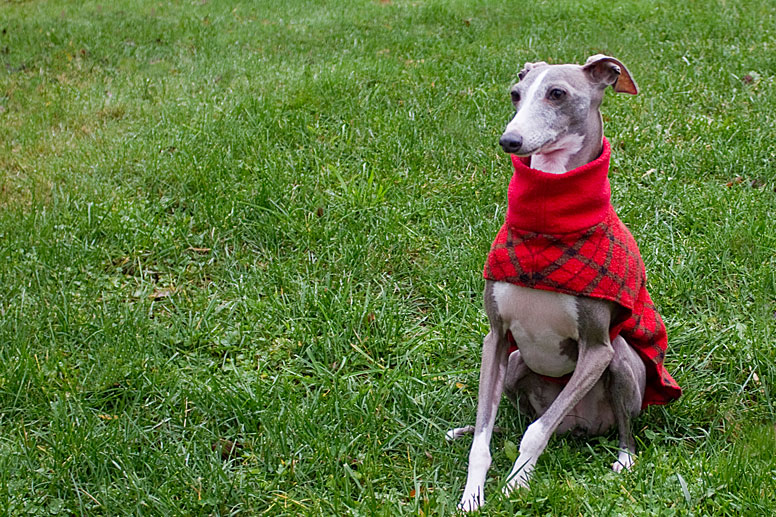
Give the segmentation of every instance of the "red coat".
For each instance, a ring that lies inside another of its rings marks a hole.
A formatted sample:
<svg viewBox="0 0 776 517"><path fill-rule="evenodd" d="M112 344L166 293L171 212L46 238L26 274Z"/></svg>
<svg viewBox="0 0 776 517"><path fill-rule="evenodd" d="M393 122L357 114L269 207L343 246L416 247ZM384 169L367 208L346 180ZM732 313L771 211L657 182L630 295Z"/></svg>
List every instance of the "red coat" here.
<svg viewBox="0 0 776 517"><path fill-rule="evenodd" d="M643 406L667 403L681 396L681 389L663 365L667 344L665 327L645 287L646 277L644 265L637 246L630 232L618 218L610 202L610 187L608 179L610 148L608 141L604 138L602 155L592 162L563 174L552 174L532 169L520 158L512 156L515 172L509 185L507 213L504 224L494 240L484 270L484 278L492 280L509 282L521 286L615 301L622 309L610 328L611 340L620 334L636 351L646 365L647 383Z"/></svg>

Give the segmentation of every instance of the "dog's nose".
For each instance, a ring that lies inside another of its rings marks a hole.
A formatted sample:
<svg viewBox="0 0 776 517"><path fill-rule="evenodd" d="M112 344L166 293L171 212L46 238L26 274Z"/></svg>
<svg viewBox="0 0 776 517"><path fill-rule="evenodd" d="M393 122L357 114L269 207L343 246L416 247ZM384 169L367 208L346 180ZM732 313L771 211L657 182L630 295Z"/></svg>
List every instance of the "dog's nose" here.
<svg viewBox="0 0 776 517"><path fill-rule="evenodd" d="M508 153L515 153L521 148L522 144L522 137L512 134L505 134L500 137L499 143L504 151Z"/></svg>

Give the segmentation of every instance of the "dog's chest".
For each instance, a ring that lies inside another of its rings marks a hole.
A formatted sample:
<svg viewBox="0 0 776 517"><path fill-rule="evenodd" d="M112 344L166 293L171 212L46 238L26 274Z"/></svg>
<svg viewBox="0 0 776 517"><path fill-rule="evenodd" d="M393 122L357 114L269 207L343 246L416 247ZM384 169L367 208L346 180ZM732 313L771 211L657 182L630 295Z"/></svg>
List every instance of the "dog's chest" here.
<svg viewBox="0 0 776 517"><path fill-rule="evenodd" d="M511 331L525 364L534 372L553 377L560 377L573 371L576 365L579 338L577 305L575 297L562 293L532 289L505 282L495 282L493 292L494 301L505 330Z"/></svg>

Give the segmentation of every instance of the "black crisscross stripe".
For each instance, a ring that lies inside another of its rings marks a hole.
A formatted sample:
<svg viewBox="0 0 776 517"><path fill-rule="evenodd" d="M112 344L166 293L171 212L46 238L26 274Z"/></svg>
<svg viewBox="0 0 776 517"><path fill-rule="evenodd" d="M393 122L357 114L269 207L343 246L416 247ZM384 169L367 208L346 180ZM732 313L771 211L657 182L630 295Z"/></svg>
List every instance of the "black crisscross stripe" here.
<svg viewBox="0 0 776 517"><path fill-rule="evenodd" d="M559 291L588 296L593 295L603 280L607 279L617 290L609 296L617 300L624 297L630 300L635 300L643 282L641 278L632 287L628 281L628 275L633 273L632 266L637 268L636 274L640 274L640 258L637 251L617 237L606 223L602 222L577 236L569 244L567 236L558 236L517 230L507 227L505 240L501 243L494 243L491 251L505 250L515 274L508 274L503 269L497 277L505 281L534 288L538 286ZM612 264L616 247L625 254L622 274L613 270ZM566 272L570 276L562 280L552 277L555 272ZM486 276L493 277L493 265L489 261L486 265ZM580 275L593 276L580 290L579 284L586 281ZM559 258L552 260L548 259L549 254L560 251ZM575 260L581 265L573 268L569 262ZM602 263L595 259L602 255L604 256ZM517 249L521 250L521 254L517 254Z"/></svg>

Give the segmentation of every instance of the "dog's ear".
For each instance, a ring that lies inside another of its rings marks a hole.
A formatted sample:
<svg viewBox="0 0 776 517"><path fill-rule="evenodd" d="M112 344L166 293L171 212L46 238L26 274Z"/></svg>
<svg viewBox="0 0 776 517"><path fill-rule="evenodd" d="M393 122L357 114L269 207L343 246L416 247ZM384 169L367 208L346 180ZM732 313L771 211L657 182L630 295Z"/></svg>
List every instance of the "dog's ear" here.
<svg viewBox="0 0 776 517"><path fill-rule="evenodd" d="M518 73L518 79L521 80L526 76L528 72L537 67L542 66L547 66L547 62L541 61L533 63L529 62L526 62L523 69Z"/></svg>
<svg viewBox="0 0 776 517"><path fill-rule="evenodd" d="M638 92L638 88L624 64L615 58L599 54L589 57L582 69L588 76L592 82L601 84L604 86L612 85L615 92L636 95Z"/></svg>

